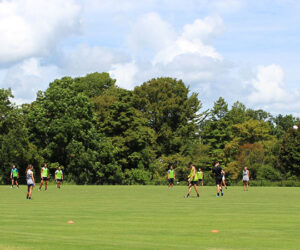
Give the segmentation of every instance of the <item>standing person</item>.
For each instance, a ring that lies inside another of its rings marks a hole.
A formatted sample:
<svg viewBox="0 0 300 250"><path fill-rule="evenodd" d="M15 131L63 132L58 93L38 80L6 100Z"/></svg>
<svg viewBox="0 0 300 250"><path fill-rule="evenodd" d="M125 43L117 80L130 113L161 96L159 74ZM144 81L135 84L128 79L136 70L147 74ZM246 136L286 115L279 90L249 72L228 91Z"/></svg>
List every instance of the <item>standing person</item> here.
<svg viewBox="0 0 300 250"><path fill-rule="evenodd" d="M47 163L44 163L44 165L41 169L41 181L39 189L40 192L42 187L44 180L45 182L45 191L47 191L47 182L49 178L49 171L47 167Z"/></svg>
<svg viewBox="0 0 300 250"><path fill-rule="evenodd" d="M213 167L212 172L214 173L216 182L217 189L217 193L216 197L219 197L220 195L220 191L222 196L223 196L223 192L221 182L222 184L222 176L221 171L222 173L222 168L220 166L219 162L216 162L215 166Z"/></svg>
<svg viewBox="0 0 300 250"><path fill-rule="evenodd" d="M221 182L222 186L224 186L227 190L227 187L225 179L225 171L222 169L221 173L222 177L222 184Z"/></svg>
<svg viewBox="0 0 300 250"><path fill-rule="evenodd" d="M200 187L200 182L203 187L203 179L204 175L201 169L202 168L199 168L197 173L198 179L198 184Z"/></svg>
<svg viewBox="0 0 300 250"><path fill-rule="evenodd" d="M59 165L58 170L55 171L55 179L57 184L57 188L60 188L60 186L63 180L63 171L62 171L60 166Z"/></svg>
<svg viewBox="0 0 300 250"><path fill-rule="evenodd" d="M194 187L194 188L197 194L197 198L201 197L200 196L197 185L198 180L197 171L195 167L192 162L189 163L190 169L190 173L188 177L188 182L189 184L188 189L188 193L186 197L185 195L185 198L189 198L190 196L191 190L193 185Z"/></svg>
<svg viewBox="0 0 300 250"><path fill-rule="evenodd" d="M31 199L32 194L32 190L35 185L35 182L33 174L33 167L30 163L26 169L25 173L26 177L27 184L28 188L27 193L27 199Z"/></svg>
<svg viewBox="0 0 300 250"><path fill-rule="evenodd" d="M170 165L170 169L168 171L168 182L169 182L168 186L170 189L171 185L173 189L174 187L174 181L176 177L174 169L173 170L173 165Z"/></svg>
<svg viewBox="0 0 300 250"><path fill-rule="evenodd" d="M17 168L16 169L15 165L12 165L11 174L10 173L11 184L11 188L13 188L14 184L14 182L17 186L18 189L19 187L18 181L19 177L19 172Z"/></svg>
<svg viewBox="0 0 300 250"><path fill-rule="evenodd" d="M250 173L247 169L247 167L244 167L243 173L243 177L244 191L248 191L248 184L250 177Z"/></svg>

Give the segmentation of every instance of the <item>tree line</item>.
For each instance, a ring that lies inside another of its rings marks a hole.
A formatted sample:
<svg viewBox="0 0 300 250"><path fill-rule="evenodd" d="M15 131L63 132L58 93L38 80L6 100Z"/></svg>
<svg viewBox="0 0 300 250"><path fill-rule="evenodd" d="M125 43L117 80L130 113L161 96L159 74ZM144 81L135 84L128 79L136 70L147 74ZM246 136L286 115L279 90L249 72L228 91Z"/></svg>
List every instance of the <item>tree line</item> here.
<svg viewBox="0 0 300 250"><path fill-rule="evenodd" d="M292 127L300 124L299 118L291 115L280 115L274 116L263 110L250 109L240 102L235 102L230 108L222 96L217 100L211 109L203 110L197 93L192 93L182 80L170 78L155 78L129 90L118 87L115 80L110 77L108 73L93 73L78 78L64 77L51 82L45 91L38 91L36 100L31 103L18 106L11 102L13 96L10 89L0 89L0 183L8 183L11 165L15 164L22 174L28 164L33 164L37 173L43 163L47 162L51 172L54 172L58 165L62 166L67 180L77 184L152 184L165 182L169 163L174 165L179 182L185 180L188 173L187 163L191 161L198 167L209 173L215 161L219 161L226 172L227 180L231 181L241 179L241 169L246 166L250 169L252 179L262 178L271 180L282 179L300 180L300 130Z"/></svg>

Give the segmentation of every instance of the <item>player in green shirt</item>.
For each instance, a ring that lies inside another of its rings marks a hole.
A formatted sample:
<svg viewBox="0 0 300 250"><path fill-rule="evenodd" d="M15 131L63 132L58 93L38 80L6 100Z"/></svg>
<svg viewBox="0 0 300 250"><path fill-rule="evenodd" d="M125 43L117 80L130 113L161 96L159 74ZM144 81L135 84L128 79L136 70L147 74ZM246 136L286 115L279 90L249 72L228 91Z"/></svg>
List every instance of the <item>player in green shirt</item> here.
<svg viewBox="0 0 300 250"><path fill-rule="evenodd" d="M197 173L198 177L198 183L200 187L200 182L203 187L203 179L204 175L201 169L202 168L199 168Z"/></svg>
<svg viewBox="0 0 300 250"><path fill-rule="evenodd" d="M185 198L189 198L190 196L191 190L193 185L194 187L194 188L197 194L197 198L201 197L200 196L197 185L198 179L196 167L194 166L192 162L189 163L190 169L190 173L188 177L188 179L189 187L187 196L185 196Z"/></svg>
<svg viewBox="0 0 300 250"><path fill-rule="evenodd" d="M39 189L40 192L42 187L44 180L45 182L45 191L47 191L47 182L49 178L49 169L47 167L47 163L44 163L44 165L41 169L41 181Z"/></svg>
<svg viewBox="0 0 300 250"><path fill-rule="evenodd" d="M17 186L18 189L19 187L18 181L19 177L19 172L17 168L16 169L15 165L12 165L11 174L10 173L11 184L11 188L13 188L14 184L14 182Z"/></svg>
<svg viewBox="0 0 300 250"><path fill-rule="evenodd" d="M174 181L176 177L175 172L172 165L170 165L170 169L168 171L168 182L169 182L168 186L170 189L171 185L173 189L174 187Z"/></svg>
<svg viewBox="0 0 300 250"><path fill-rule="evenodd" d="M57 188L60 188L60 186L63 180L63 171L62 171L60 166L59 165L58 170L55 171L55 179L57 184Z"/></svg>

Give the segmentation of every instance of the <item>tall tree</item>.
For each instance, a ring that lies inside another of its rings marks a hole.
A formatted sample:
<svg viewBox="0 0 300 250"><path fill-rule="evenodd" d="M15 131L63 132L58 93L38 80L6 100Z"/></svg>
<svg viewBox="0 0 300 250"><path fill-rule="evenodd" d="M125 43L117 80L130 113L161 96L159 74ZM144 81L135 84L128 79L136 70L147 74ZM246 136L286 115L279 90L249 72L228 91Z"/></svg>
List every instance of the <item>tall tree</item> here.
<svg viewBox="0 0 300 250"><path fill-rule="evenodd" d="M286 134L284 135L282 144L280 149L279 158L280 167L281 171L287 174L287 176L292 176L294 175L300 178L300 124L298 124L296 129L290 128Z"/></svg>
<svg viewBox="0 0 300 250"><path fill-rule="evenodd" d="M163 154L167 155L179 152L185 144L187 144L189 140L195 139L197 128L197 113L202 106L195 93L189 94L189 88L180 80L169 78L157 78L144 83L134 89L134 100L135 108L142 112L147 119L149 127L155 131L157 140L157 146L158 156Z"/></svg>
<svg viewBox="0 0 300 250"><path fill-rule="evenodd" d="M33 102L26 116L27 120L27 125L31 134L31 138L35 145L39 148L41 153L46 160L52 162L58 162L65 167L66 177L78 183L92 183L99 182L103 183L108 182L112 183L117 180L119 171L113 157L114 149L109 141L108 141L99 133L96 116L94 112L94 105L90 98L83 92L78 90L76 81L69 77L65 77L60 80L55 80L44 93L40 92L38 94L37 100Z"/></svg>
<svg viewBox="0 0 300 250"><path fill-rule="evenodd" d="M24 176L24 172L26 167L28 163L37 164L42 160L38 153L36 148L29 140L28 130L27 129L23 117L23 111L19 108L12 104L10 100L13 96L10 89L6 90L4 89L0 89L0 160L1 158L0 167L0 183L9 183L9 173L12 163L16 165L20 172L21 182L25 182Z"/></svg>

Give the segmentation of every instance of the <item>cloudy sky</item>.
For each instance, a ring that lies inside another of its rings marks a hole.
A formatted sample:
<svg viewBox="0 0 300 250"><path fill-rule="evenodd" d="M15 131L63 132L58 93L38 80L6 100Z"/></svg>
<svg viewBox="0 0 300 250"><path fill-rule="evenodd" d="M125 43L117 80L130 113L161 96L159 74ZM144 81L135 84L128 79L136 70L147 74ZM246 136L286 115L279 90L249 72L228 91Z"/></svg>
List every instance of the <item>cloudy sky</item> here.
<svg viewBox="0 0 300 250"><path fill-rule="evenodd" d="M197 92L205 108L211 107L221 95L230 104L238 100L255 109L261 108L274 114L293 114L300 117L300 1L294 0L107 0L0 0L0 88L11 88L15 97L14 101L18 104L31 102L35 99L37 90L45 90L51 81L62 76L82 76L92 72L109 72L113 78L117 79L117 86L130 89L154 77L169 76L184 80L193 92Z"/></svg>

